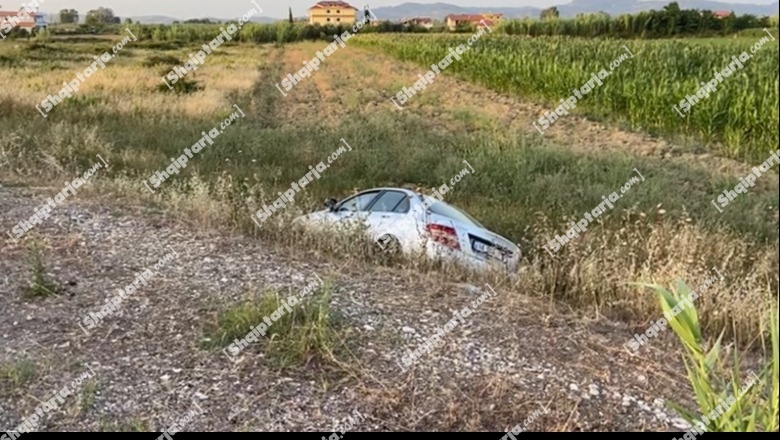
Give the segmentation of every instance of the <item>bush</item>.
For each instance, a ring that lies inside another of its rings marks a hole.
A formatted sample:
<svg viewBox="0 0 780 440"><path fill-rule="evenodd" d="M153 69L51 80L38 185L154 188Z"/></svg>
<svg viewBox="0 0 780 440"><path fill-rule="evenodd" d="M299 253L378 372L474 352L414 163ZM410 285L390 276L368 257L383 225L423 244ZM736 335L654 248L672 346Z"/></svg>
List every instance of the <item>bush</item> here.
<svg viewBox="0 0 780 440"><path fill-rule="evenodd" d="M204 87L200 85L195 81L184 78L180 78L176 83L172 85L172 89L168 87L168 85L164 83L161 84L156 87L156 90L163 93L168 92L172 92L178 94L188 94L196 92L204 89Z"/></svg>
<svg viewBox="0 0 780 440"><path fill-rule="evenodd" d="M180 63L180 61L178 58L171 55L155 55L148 58L142 63L144 67L152 67L160 65L176 65Z"/></svg>
<svg viewBox="0 0 780 440"><path fill-rule="evenodd" d="M175 83L171 84L166 75L174 69L171 67L161 72L161 76L166 77L167 84L162 82L156 88L157 91L161 93L166 93L171 92L177 94L190 94L204 89L205 88L189 77L183 77L178 79ZM155 58L161 59L165 58L169 60L175 59L174 65L179 64L178 60L171 56L166 56L164 57L152 57ZM146 61L151 62L152 58ZM169 83L172 87L167 86Z"/></svg>

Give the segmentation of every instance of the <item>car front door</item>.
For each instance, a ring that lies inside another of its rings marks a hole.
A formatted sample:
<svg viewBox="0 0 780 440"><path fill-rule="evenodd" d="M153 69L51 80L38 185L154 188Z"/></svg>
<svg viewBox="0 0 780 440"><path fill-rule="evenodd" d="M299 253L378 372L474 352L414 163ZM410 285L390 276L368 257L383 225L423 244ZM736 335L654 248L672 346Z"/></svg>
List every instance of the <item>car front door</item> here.
<svg viewBox="0 0 780 440"><path fill-rule="evenodd" d="M377 191L367 191L348 198L339 203L334 209L333 214L339 222L343 222L364 221L371 203L381 191L375 190Z"/></svg>

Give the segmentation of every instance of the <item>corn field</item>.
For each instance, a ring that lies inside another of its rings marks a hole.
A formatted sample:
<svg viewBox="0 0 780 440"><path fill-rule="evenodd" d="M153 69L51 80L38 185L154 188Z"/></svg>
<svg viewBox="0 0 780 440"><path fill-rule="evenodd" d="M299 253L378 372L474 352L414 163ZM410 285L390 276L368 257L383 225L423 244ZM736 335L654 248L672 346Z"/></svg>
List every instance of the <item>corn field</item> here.
<svg viewBox="0 0 780 440"><path fill-rule="evenodd" d="M585 14L576 18L545 20L530 19L507 20L500 24L500 31L509 35L546 36L565 36L623 38L655 38L721 36L734 34L747 30L769 27L776 28L777 17L757 17L750 15L732 15L722 19L714 17L710 11L667 9L658 11L645 11L634 14L624 14L613 17L603 13Z"/></svg>
<svg viewBox="0 0 780 440"><path fill-rule="evenodd" d="M777 149L778 129L778 45L776 41L765 44L744 64L744 68L724 79L714 93L691 108L685 119L672 108L688 95L694 95L701 86L699 82L712 80L715 71L721 72L732 59L755 44L757 38L662 40L600 40L553 37L530 38L500 35L482 36L462 58L446 68L448 73L502 92L509 92L548 103L551 110L589 79L590 73L609 68L609 64L625 52L624 45L635 55L633 59L624 60L603 83L577 103L576 113L629 124L631 128L674 137L683 136L708 145L723 155L749 161L765 160L767 152ZM467 43L463 35L365 34L350 41L351 45L377 49L401 59L429 66L446 56L449 48Z"/></svg>
<svg viewBox="0 0 780 440"><path fill-rule="evenodd" d="M346 30L353 31L353 25L323 26L298 23L291 25L287 22L281 21L272 24L250 23L244 24L240 31L233 35L232 41L237 42L268 43L289 43L308 40L321 40L331 42L335 33L340 35ZM131 30L140 40L158 42L196 43L200 44L207 43L221 33L221 28L225 28L231 22L223 24L179 24L165 25L133 24L128 26ZM366 26L361 29L359 33L399 31L398 26L376 26L370 27ZM406 29L401 26L400 30L409 31L421 31L418 29Z"/></svg>

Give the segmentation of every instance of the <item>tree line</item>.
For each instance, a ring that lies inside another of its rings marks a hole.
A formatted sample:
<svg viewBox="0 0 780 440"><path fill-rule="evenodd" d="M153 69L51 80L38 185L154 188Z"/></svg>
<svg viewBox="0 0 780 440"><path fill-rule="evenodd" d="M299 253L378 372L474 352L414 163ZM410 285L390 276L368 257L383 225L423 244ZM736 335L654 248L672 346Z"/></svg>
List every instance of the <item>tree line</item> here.
<svg viewBox="0 0 780 440"><path fill-rule="evenodd" d="M540 20L509 20L503 23L501 27L503 32L510 35L543 36L562 35L584 37L594 37L605 36L619 38L665 38L695 36L721 36L734 34L744 30L777 26L777 20L769 17L758 17L749 14L737 15L732 12L725 16L720 16L708 10L681 9L677 2L672 2L661 10L652 10L612 17L603 12L581 15L572 19L560 19L558 11L555 7L546 9L541 12Z"/></svg>
<svg viewBox="0 0 780 440"><path fill-rule="evenodd" d="M118 24L121 22L120 17L115 16L113 10L109 8L100 7L97 9L88 11L85 17L85 24L90 25ZM77 24L79 21L79 14L77 10L73 9L62 9L59 13L60 23L67 24Z"/></svg>

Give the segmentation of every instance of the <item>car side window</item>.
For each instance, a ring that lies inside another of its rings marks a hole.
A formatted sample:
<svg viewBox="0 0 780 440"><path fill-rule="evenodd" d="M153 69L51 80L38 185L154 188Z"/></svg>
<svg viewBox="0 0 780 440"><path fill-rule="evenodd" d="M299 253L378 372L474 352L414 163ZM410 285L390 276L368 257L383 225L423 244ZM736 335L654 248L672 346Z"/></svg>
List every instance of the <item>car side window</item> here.
<svg viewBox="0 0 780 440"><path fill-rule="evenodd" d="M408 213L410 209L410 199L409 197L405 197L393 210L394 213Z"/></svg>
<svg viewBox="0 0 780 440"><path fill-rule="evenodd" d="M373 212L395 212L394 209L397 206L407 198L406 194L396 191L387 191L379 197L373 205L370 210Z"/></svg>
<svg viewBox="0 0 780 440"><path fill-rule="evenodd" d="M376 191L375 192L365 193L354 196L342 202L337 210L338 212L355 211L365 211L367 207L376 196L380 192Z"/></svg>

